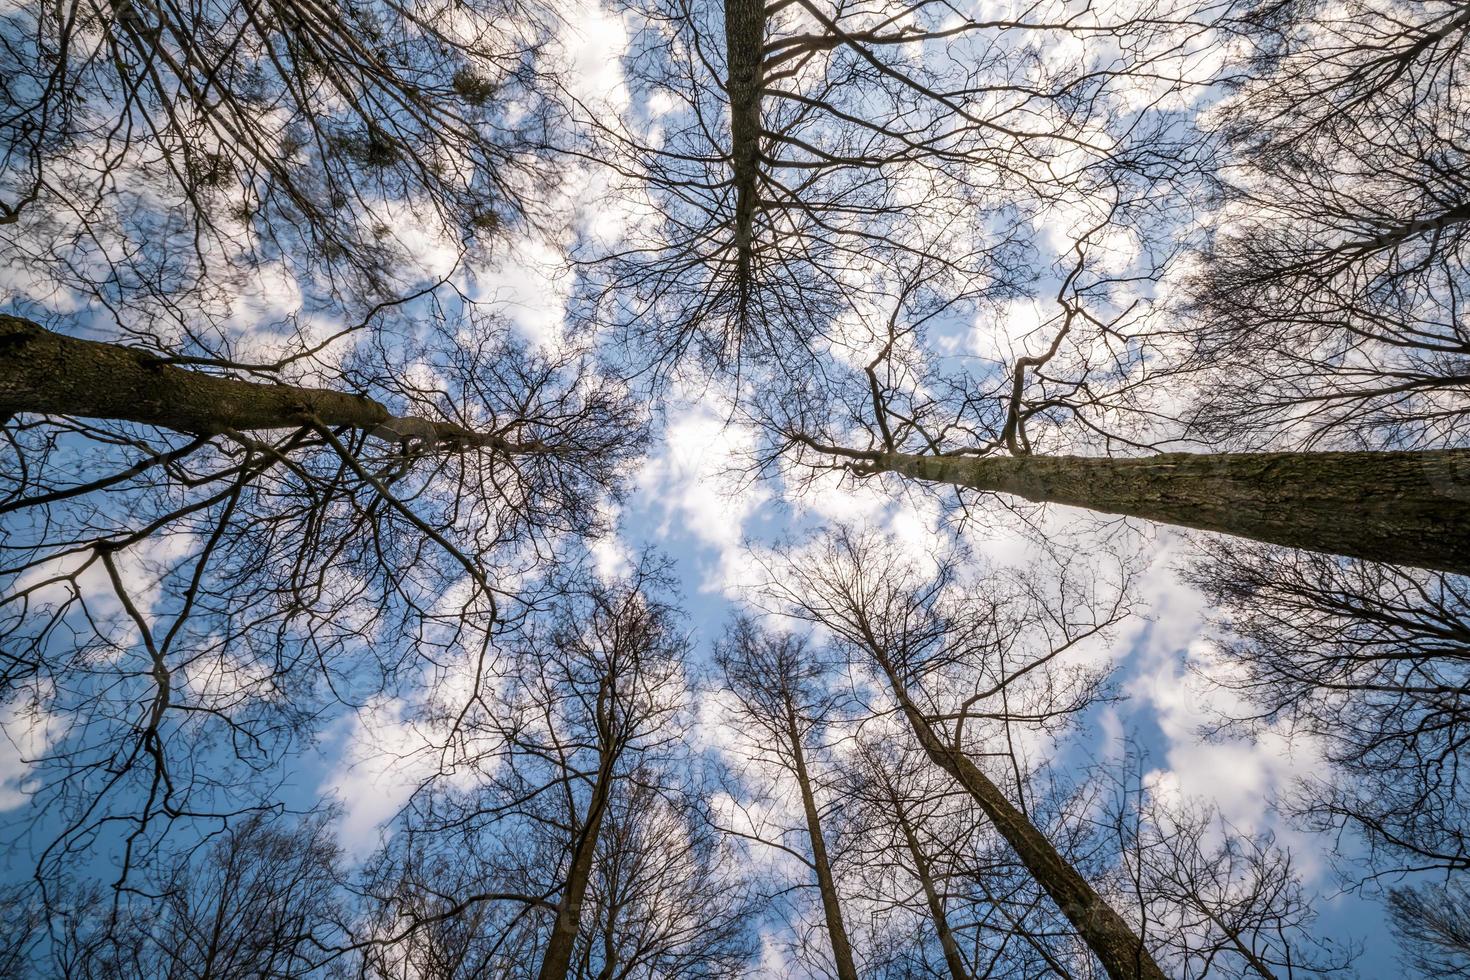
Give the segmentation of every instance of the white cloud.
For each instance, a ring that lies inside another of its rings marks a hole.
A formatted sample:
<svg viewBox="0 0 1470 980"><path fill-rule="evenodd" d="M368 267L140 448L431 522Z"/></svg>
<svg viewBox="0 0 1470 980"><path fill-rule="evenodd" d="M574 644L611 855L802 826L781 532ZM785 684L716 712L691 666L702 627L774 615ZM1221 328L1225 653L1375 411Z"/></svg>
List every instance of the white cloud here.
<svg viewBox="0 0 1470 980"><path fill-rule="evenodd" d="M394 817L420 786L437 777L441 784L465 790L494 771L493 734L476 730L473 721L459 718L457 712L424 711L430 700L441 707L467 704L475 683L475 658L472 653L452 671L427 670L413 689L423 693L423 701L385 697L361 707L342 727L340 760L322 781L319 790L340 800L343 809L336 828L339 841L350 857L361 860L379 844L386 823ZM497 680L485 675L479 681L482 696L493 703ZM461 725L451 733L450 724Z"/></svg>
<svg viewBox="0 0 1470 980"><path fill-rule="evenodd" d="M1298 776L1317 765L1316 747L1269 731L1254 740L1209 739L1201 730L1224 716L1238 715L1245 706L1233 695L1201 677L1230 667L1218 661L1218 651L1207 636L1205 598L1180 580L1171 568L1183 551L1181 540L1167 535L1139 589L1148 602L1152 621L1136 625L1120 640L1119 649L1131 647L1136 671L1126 691L1144 704L1167 741L1163 766L1147 775L1150 782L1175 792L1214 803L1224 817L1243 830L1273 829L1286 837L1306 841L1284 826L1270 805L1273 794L1287 787ZM1322 861L1306 860L1304 870L1320 870ZM1309 844L1302 853L1320 851L1320 845Z"/></svg>
<svg viewBox="0 0 1470 980"><path fill-rule="evenodd" d="M739 459L754 449L754 433L720 415L716 401L708 399L671 408L662 444L647 459L635 479L641 503L662 518L657 531L662 538L686 536L717 552L718 565L707 574L704 589L728 592L748 579L748 564L743 545L748 521L773 498L771 491L756 483L738 469Z"/></svg>
<svg viewBox="0 0 1470 980"><path fill-rule="evenodd" d="M10 810L26 804L35 788L31 779L32 763L57 739L59 719L39 707L25 708L20 704L13 702L0 707L0 811Z"/></svg>

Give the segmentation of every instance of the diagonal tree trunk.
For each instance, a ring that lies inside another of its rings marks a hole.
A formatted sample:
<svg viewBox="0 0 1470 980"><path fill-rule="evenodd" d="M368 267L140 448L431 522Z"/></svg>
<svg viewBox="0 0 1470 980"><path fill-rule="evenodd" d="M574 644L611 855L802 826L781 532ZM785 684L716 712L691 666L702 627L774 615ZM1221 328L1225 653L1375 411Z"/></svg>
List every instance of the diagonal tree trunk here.
<svg viewBox="0 0 1470 980"><path fill-rule="evenodd" d="M589 803L586 821L575 844L571 863L556 911L556 917L538 975L538 980L564 980L570 973L571 961L580 927L580 919L601 830L601 824L611 793L612 774L610 753L605 753L599 767Z"/></svg>
<svg viewBox="0 0 1470 980"><path fill-rule="evenodd" d="M79 339L56 333L26 319L0 314L0 418L29 413L136 422L196 435L210 435L228 431L298 428L310 424L357 429L389 441L415 440L455 450L483 448L512 452L537 451L536 443L516 443L490 433L478 432L450 422L396 416L379 401L354 393L238 379L164 363L156 355L128 346Z"/></svg>
<svg viewBox="0 0 1470 980"><path fill-rule="evenodd" d="M893 453L837 453L863 459L855 468L860 473L894 472L926 482L943 483L1227 534L1274 544L1394 564L1415 566L1462 574L1470 573L1470 449L1427 451L1226 453L1222 454L1173 453L1129 459L1039 456L974 458Z"/></svg>
<svg viewBox="0 0 1470 980"><path fill-rule="evenodd" d="M917 708L889 662L873 651L905 716L928 757L961 784L1100 961L1112 980L1165 980L1165 975L1127 922L1056 849L1026 815L1012 805L996 785L956 747L948 743Z"/></svg>
<svg viewBox="0 0 1470 980"><path fill-rule="evenodd" d="M793 707L787 705L787 726L795 773L800 792L813 855L813 860L837 974L840 980L858 980L850 943L843 920L838 897L807 767L799 728Z"/></svg>

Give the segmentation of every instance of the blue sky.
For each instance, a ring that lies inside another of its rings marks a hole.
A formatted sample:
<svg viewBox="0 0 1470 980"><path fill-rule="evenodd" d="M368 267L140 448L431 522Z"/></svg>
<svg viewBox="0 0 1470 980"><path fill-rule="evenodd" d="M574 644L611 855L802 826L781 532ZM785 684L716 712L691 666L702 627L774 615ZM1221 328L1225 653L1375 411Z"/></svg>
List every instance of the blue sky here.
<svg viewBox="0 0 1470 980"><path fill-rule="evenodd" d="M1175 570L1190 548L1179 535L1142 526L1125 529L1054 507L1036 518L1086 552L1106 535L1138 558L1140 615L1118 631L1110 651L1123 701L1092 709L1062 751L1060 766L1077 768L1119 754L1127 737L1144 749L1156 779L1186 795L1210 801L1242 829L1271 829L1290 846L1310 887L1319 893L1319 933L1364 944L1357 972L1368 979L1399 974L1380 905L1340 890L1331 857L1334 846L1352 852L1354 844L1315 837L1283 822L1270 806L1271 796L1288 788L1294 775L1316 765L1312 745L1269 736L1254 743L1209 741L1199 729L1230 705L1185 669L1190 661L1209 663L1213 650L1200 597L1179 581ZM731 464L754 445L755 433L736 424L719 384L677 388L663 412L658 437L632 477L632 492L616 512L616 534L592 546L599 570L611 575L642 550L652 548L674 560L682 602L700 659L734 613L742 611L759 574L752 559L777 541L835 521L883 529L922 554L943 544L953 497L889 483L818 482L798 493L784 480L753 481ZM344 805L338 832L349 854L365 856L419 774L411 767L382 764L383 746L409 751L415 744L410 705L381 700L360 714L342 713L326 725L318 744L291 760L282 775L281 797L304 807L331 793ZM497 301L529 342L555 344L565 328L570 281L558 272L558 243L529 239L512 243L491 266L475 269L465 283L479 298ZM571 86L581 97L628 101L618 60L629 34L618 17L589 10L565 34L563 57L575 68ZM1026 332L1047 316L1044 305L1022 300L983 322L967 313L943 326L934 341L957 354L1008 357L1043 340ZM43 837L52 817L27 808L25 758L37 751L36 733L10 718L0 750L0 816L11 828L29 827ZM294 311L302 295L289 284L264 279L249 294L232 297L231 324L243 338L269 342L272 327ZM1026 542L1014 515L987 507L963 533L971 549L1000 563L1023 560ZM622 215L607 206L596 178L584 175L567 189L564 203L586 235L616 235ZM1053 257L1068 244L1061 218L1037 230L1038 254ZM453 252L426 239L417 256L427 274L452 261ZM5 852L8 876L28 876L34 853L17 847ZM1044 297L1052 280L1047 257L1037 291Z"/></svg>

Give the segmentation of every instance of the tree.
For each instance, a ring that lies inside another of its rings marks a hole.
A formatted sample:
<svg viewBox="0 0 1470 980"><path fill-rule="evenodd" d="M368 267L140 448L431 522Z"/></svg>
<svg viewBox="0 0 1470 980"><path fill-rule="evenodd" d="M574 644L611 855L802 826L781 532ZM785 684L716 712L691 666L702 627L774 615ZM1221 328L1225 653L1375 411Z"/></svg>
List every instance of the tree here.
<svg viewBox="0 0 1470 980"><path fill-rule="evenodd" d="M565 878L538 976L543 980L559 980L568 976L603 823L610 808L616 780L630 778L625 768L641 750L672 737L663 729L674 708L668 701L685 645L670 629L668 609L654 605L636 588L620 596L597 597L588 637L580 619L563 619L560 634L553 639L565 658L560 665L541 669L537 693L552 729L544 748L530 738L527 745L539 754L563 758L574 779L585 786L585 802L579 805L568 795L571 837L567 845ZM562 734L549 707L565 701L580 717L582 731ZM580 749L587 757L584 763L572 754Z"/></svg>
<svg viewBox="0 0 1470 980"><path fill-rule="evenodd" d="M1121 886L1134 892L1148 919L1159 924L1153 933L1160 957L1175 977L1222 975L1271 979L1297 976L1324 977L1348 972L1358 951L1350 944L1340 948L1311 934L1315 917L1312 900L1293 864L1292 855L1270 831L1242 833L1221 816L1213 804L1182 798L1142 774L1143 759L1130 751L1122 766L1100 766L1092 777L1098 791L1110 795L1101 807L1083 807L1083 812L1102 812L1093 818L1108 850L1118 856L1115 874Z"/></svg>
<svg viewBox="0 0 1470 980"><path fill-rule="evenodd" d="M120 880L167 824L269 807L261 777L340 709L440 666L515 626L518 596L501 584L562 536L596 529L596 502L641 441L638 412L585 348L550 344L532 352L474 298L474 277L462 264L513 229L528 230L557 169L539 155L551 109L538 92L556 59L541 60L555 17L537 4L123 2L20 6L0 20L0 235L6 259L4 309L0 311L0 421L9 450L0 463L0 690L52 739L35 763L60 846L41 849L43 866L63 859L81 839L122 849ZM95 831L132 821L115 839Z"/></svg>
<svg viewBox="0 0 1470 980"><path fill-rule="evenodd" d="M332 837L329 811L298 819L258 814L233 824L194 853L185 853L146 888L111 894L87 882L42 883L42 894L31 898L45 911L46 927L34 922L30 935L33 944L10 974L17 977L142 978L165 976L296 976L321 972L342 937L349 900L338 847Z"/></svg>
<svg viewBox="0 0 1470 980"><path fill-rule="evenodd" d="M530 352L504 339L504 323L458 305L421 310L428 317L416 339L383 336L340 364L328 384L288 383L312 374L293 356L271 364L200 359L66 337L19 318L5 317L3 400L10 446L3 470L0 630L5 638L3 678L11 697L26 697L33 720L56 736L39 764L44 798L68 812L57 843L78 839L131 810L138 843L194 810L190 798L216 794L205 812L228 814L263 805L252 783L328 717L333 703L351 705L419 674L485 660L487 644L516 627L524 597L500 584L501 575L534 569L559 537L597 531L597 494L616 488L621 470L642 440L635 413L618 383L580 350ZM395 631L404 643L376 643L380 631Z"/></svg>
<svg viewBox="0 0 1470 980"><path fill-rule="evenodd" d="M752 952L748 924L754 912L724 840L701 817L693 801L646 771L618 784L604 817L580 918L579 933L568 974L581 980L666 977L716 978L742 976ZM532 824L502 816L492 833L456 833L446 811L441 825L423 815L409 823L407 838L390 845L372 865L366 883L373 930L358 943L369 976L386 978L485 975L514 977L533 976L547 920L556 910L554 899L561 882L547 882L546 869L556 858L555 827L539 839Z"/></svg>
<svg viewBox="0 0 1470 980"><path fill-rule="evenodd" d="M823 813L829 803L818 803L817 794L825 780L811 768L813 743L820 744L838 701L824 682L822 664L811 657L800 638L765 634L749 619L738 619L731 627L715 655L725 686L737 705L736 717L748 734L742 748L753 761L775 769L793 782L799 796L802 825L799 835L806 846L798 851L783 842L784 832L768 843L797 858L815 876L834 968L839 980L857 980L857 968L823 826ZM730 832L757 836L736 826Z"/></svg>
<svg viewBox="0 0 1470 980"><path fill-rule="evenodd" d="M1245 180L1237 211L1223 210L1213 250L1195 257L1199 270L1186 291L1170 243L1191 235L1175 214L1151 224L1138 217L1141 198L1122 187L1096 186L1070 249L1058 248L1056 314L1027 335L1033 349L1000 366L959 364L935 351L925 334L934 315L965 296L942 280L943 262L913 251L866 278L865 301L847 312L836 349L846 362L806 373L760 399L751 414L770 431L770 456L866 478L889 472L908 479L1218 532L1285 546L1452 572L1466 571L1465 451L1459 444L1465 345L1457 315L1459 211L1453 131L1459 103L1445 93L1464 25L1455 12L1431 6L1408 22L1376 29L1379 14L1362 11L1345 54L1324 20L1313 47L1241 97L1244 166L1273 180L1276 161L1288 172L1284 188L1263 194L1284 213L1278 221ZM1332 120L1357 118L1316 89L1316 58L1329 60L1328 76L1371 77L1375 86L1428 87L1398 115L1363 113L1364 132L1318 134L1268 153L1272 133L1292 132L1298 110ZM1414 167L1375 159L1360 166L1362 180L1333 178L1330 154L1344 144L1367 156L1383 145L1400 147ZM1331 452L1306 452L1340 427L1358 434ZM1137 234L1136 257L1119 263L1115 238ZM1326 299L1339 264L1353 283ZM1380 187L1398 181L1414 183L1416 196ZM1284 446L1297 451L1235 453L1228 449ZM1355 231L1335 216L1354 208ZM939 296L912 286L934 278ZM1242 30L1241 22L1225 18L1221 31ZM1165 294L1151 306L1143 298L1154 288ZM1190 453L1158 451L1184 442Z"/></svg>
<svg viewBox="0 0 1470 980"><path fill-rule="evenodd" d="M741 942L724 901L735 902L739 893L712 894L720 869L704 838L658 840L658 855L643 853L653 822L670 831L689 815L670 773L670 756L682 736L683 670L687 646L655 565L643 564L626 580L609 585L577 577L562 583L559 596L529 620L519 644L471 700L447 697L424 718L452 736L425 749L435 755L433 773L398 820L406 836L390 848L374 878L374 898L383 905L370 942L391 966L403 938L414 970L433 963L476 963L480 969L550 978L643 975L657 963L707 951L714 976L738 954ZM662 859L703 873L682 891L662 876L644 879ZM687 923L703 903L716 920L708 937L689 932ZM649 922L662 902L676 918ZM411 936L421 924L434 930L420 940ZM599 901L618 906L599 911Z"/></svg>
<svg viewBox="0 0 1470 980"><path fill-rule="evenodd" d="M98 300L126 328L164 317L196 339L207 335L204 312L218 305L220 287L240 286L253 271L280 265L318 298L366 298L365 307L398 297L424 233L469 247L470 240L527 218L548 175L528 151L543 142L548 108L537 96L537 51L548 41L553 11L533 3L474 3L451 11L431 4L324 4L304 7L266 1L252 4L90 3L67 10L31 5L1 24L5 64L0 136L6 165L0 183L0 232L8 259L32 297L70 291Z"/></svg>
<svg viewBox="0 0 1470 980"><path fill-rule="evenodd" d="M1297 548L1454 572L1467 571L1470 495L1465 491L1468 450L1373 451L1366 453L1160 453L1130 456L1037 454L1024 426L1042 411L1074 417L1077 430L1134 452L1151 447L1088 422L1086 410L1108 410L1085 369L1070 385L1073 395L1056 394L1032 405L1022 394L1033 359L1018 359L1012 380L998 385L994 401L959 378L934 374L932 359L913 351L928 315L906 324L906 296L899 294L883 327L872 329L879 352L862 370L850 370L824 389L815 382L763 397L753 416L771 435L764 465L789 457L811 470L833 470L862 479L891 474L907 480L1135 517ZM1103 323L1066 284L1057 299L1065 311L1054 337L1053 353L1075 322L1093 322L1116 335L1117 323ZM1081 245L1073 276L1086 266Z"/></svg>
<svg viewBox="0 0 1470 980"><path fill-rule="evenodd" d="M1049 750L1109 689L1095 646L1128 606L1071 565L1057 577L895 561L891 542L842 531L784 559L766 598L832 637L830 646L737 623L718 652L739 733L725 795L689 783L689 640L651 564L614 584L568 571L610 519L669 377L722 386L769 437L758 462L801 480L827 471L1068 505L1236 536L1207 546L1252 710L1325 740L1335 771L1304 786L1302 811L1315 826L1357 828L1400 865L1461 871L1462 573L1470 572L1470 450L1463 448L1465 193L1460 75L1470 20L1457 6L1148 0L1123 12L1059 0L988 18L921 0L877 8L825 0L623 2L633 99L617 114L585 98L556 56L558 12L533 0L325 4L118 2L15 7L0 22L0 233L7 285L0 334L0 696L26 747L37 889L0 894L21 927L0 946L0 971L44 962L64 975L234 974L577 977L734 976L751 956L748 890L732 855L750 837L793 859L799 908L801 954L838 974L983 976L1327 973L1339 962L1303 941L1309 899L1276 841L1130 790L1100 824L1101 775L1074 785L1049 766ZM286 766L337 720L369 703L401 710L422 782L351 889L319 816L285 825ZM573 253L572 331L525 340L480 296L508 231ZM550 193L577 166L616 185L596 222ZM1029 330L1011 302L1054 291L1054 313ZM1215 69L1199 52L1226 39L1249 60ZM1454 932L1444 923L1401 927L1427 950ZM1204 225L1188 212L1217 164Z"/></svg>
<svg viewBox="0 0 1470 980"><path fill-rule="evenodd" d="M1465 296L1466 219L1470 217L1470 194L1460 166L1465 109L1456 78L1465 65L1468 20L1454 4L1352 3L1344 6L1262 3L1245 5L1232 27L1256 53L1235 83L1237 91L1205 118L1226 153L1216 207L1194 269L1182 278L1189 298L1179 327L1196 367L1205 373L1192 422L1214 441L1248 445L1432 447L1464 444L1464 361L1470 342L1459 312Z"/></svg>
<svg viewBox="0 0 1470 980"><path fill-rule="evenodd" d="M647 781L631 781L615 796L604 827L583 918L585 936L572 974L581 980L609 980L627 978L687 977L697 980L745 976L753 950L748 924L757 912L750 900L749 885L736 866L729 842L702 817L694 798Z"/></svg>
<svg viewBox="0 0 1470 980"><path fill-rule="evenodd" d="M830 371L840 378L824 388L815 382L763 398L752 415L771 435L765 466L785 457L813 471L834 470L863 479L892 473L906 480L1118 514L1298 548L1453 572L1470 570L1470 494L1464 489L1470 450L1224 453L1162 452L1128 456L1045 455L1034 450L1041 437L1025 431L1054 415L1071 418L1072 436L1135 453L1152 447L1088 420L1089 413L1110 413L1104 384L1086 367L1035 402L1025 395L1028 373L1046 365L1076 323L1089 323L1128 342L1117 324L1087 311L1088 286L1077 285L1088 260L1080 243L1072 273L1057 295L1062 312L1048 356L1018 359L1013 373L990 392L976 390L970 378L936 372L934 358L917 351L927 313L907 321L906 297L899 293L884 324L870 328L877 354L860 370ZM1052 441L1070 437L1059 423L1045 433Z"/></svg>
<svg viewBox="0 0 1470 980"><path fill-rule="evenodd" d="M514 629L520 596L501 582L539 563L556 539L597 529L596 503L641 442L640 413L585 347L518 343L502 317L478 303L465 255L481 258L506 229L528 230L557 169L540 156L551 107L537 93L556 61L539 59L556 18L533 4L181 4L144 2L16 9L0 23L0 236L7 259L5 310L0 311L0 421L9 450L0 466L1 687L52 740L35 763L60 847L42 849L42 865L61 860L81 838L124 849L120 880L167 824L267 807L260 778L339 710L462 656L481 659L492 634ZM94 831L127 818L133 826L116 841Z"/></svg>
<svg viewBox="0 0 1470 980"><path fill-rule="evenodd" d="M797 616L826 628L856 658L875 667L912 732L932 762L963 787L1112 977L1164 977L1138 931L1079 872L1029 818L1024 797L1017 804L970 757L970 721L995 723L1007 737L1012 725L1055 726L1097 698L1100 678L1095 671L1074 669L1061 681L1044 669L1072 648L1107 629L1123 615L1122 598L1095 611L1065 601L1048 615L1035 605L1042 594L1030 589L1031 612L1021 613L997 593L980 591L957 602L948 593L955 569L943 564L937 577L924 582L913 564L895 560L883 541L842 530L820 540L806 554L788 556L771 590ZM1040 633L1039 651L1015 650L1022 628ZM951 688L945 681L957 675L964 687Z"/></svg>
<svg viewBox="0 0 1470 980"><path fill-rule="evenodd" d="M863 743L847 775L851 832L860 849L857 864L876 880L869 901L908 905L921 895L922 911L938 945L940 957L951 980L967 980L975 973L965 962L949 909L952 872L947 866L959 843L935 834L952 792L931 777L941 775L920 754L902 751L906 746L886 752L876 740ZM942 972L926 963L922 968L909 961L915 954L910 947L898 956L901 971L923 969L937 974ZM917 897L912 885L883 872L890 868L917 883ZM922 949L917 954L921 963L925 962Z"/></svg>
<svg viewBox="0 0 1470 980"><path fill-rule="evenodd" d="M589 274L588 317L613 324L647 348L659 370L669 371L687 354L718 368L758 365L776 375L799 376L841 338L844 318L881 298L870 284L915 257L925 261L936 292L963 298L1015 296L1031 278L1024 223L1062 200L1085 209L1093 197L1117 192L1142 201L1142 187L1192 169L1182 129L1138 106L1137 91L1163 102L1190 85L1182 54L1202 27L1188 6L1149 2L1128 15L1106 16L1087 6L1043 5L1012 16L981 18L922 1L879 12L839 2L627 3L643 29L633 43L628 75L638 90L633 117L614 127L602 106L582 107L597 140L582 152L611 162L634 211L628 232L611 243L589 242L577 258ZM1054 58L1048 52L1081 39L1091 42L1078 57Z"/></svg>

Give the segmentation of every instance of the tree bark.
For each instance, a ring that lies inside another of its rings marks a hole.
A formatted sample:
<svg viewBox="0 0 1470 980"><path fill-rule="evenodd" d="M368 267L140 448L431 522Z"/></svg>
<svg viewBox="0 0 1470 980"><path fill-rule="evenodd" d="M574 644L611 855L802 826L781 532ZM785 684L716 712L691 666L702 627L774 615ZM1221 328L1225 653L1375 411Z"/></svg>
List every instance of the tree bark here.
<svg viewBox="0 0 1470 980"><path fill-rule="evenodd" d="M878 453L860 466L861 473L894 472L925 481L955 485L1233 535L1268 543L1394 564L1414 566L1461 574L1470 573L1470 449L1424 451L1168 454L1128 459L1036 456L975 458Z"/></svg>
<svg viewBox="0 0 1470 980"><path fill-rule="evenodd" d="M453 449L492 448L513 452L537 448L447 422L396 416L383 404L364 395L325 389L243 380L164 363L157 355L123 345L84 340L56 333L26 319L0 314L0 420L21 412L141 423L196 435L214 435L222 432L297 428L310 424L357 429L389 441L416 440Z"/></svg>
<svg viewBox="0 0 1470 980"><path fill-rule="evenodd" d="M760 86L766 14L763 0L725 0L725 28L727 47L727 88L731 117L731 169L735 199L734 240L736 251L736 279L743 299L748 289L751 273L754 219L758 198L759 145L762 130Z"/></svg>
<svg viewBox="0 0 1470 980"><path fill-rule="evenodd" d="M907 720L929 758L964 787L975 802L1100 961L1112 980L1165 980L1165 976L1132 928L1057 850L1020 810L1014 807L994 783L960 751L943 740L913 702L889 664L880 660L880 664Z"/></svg>
<svg viewBox="0 0 1470 980"><path fill-rule="evenodd" d="M795 774L800 791L827 928L833 952L834 962L839 980L857 980L857 973L837 894L804 755L800 732L792 708L788 705L787 721Z"/></svg>

